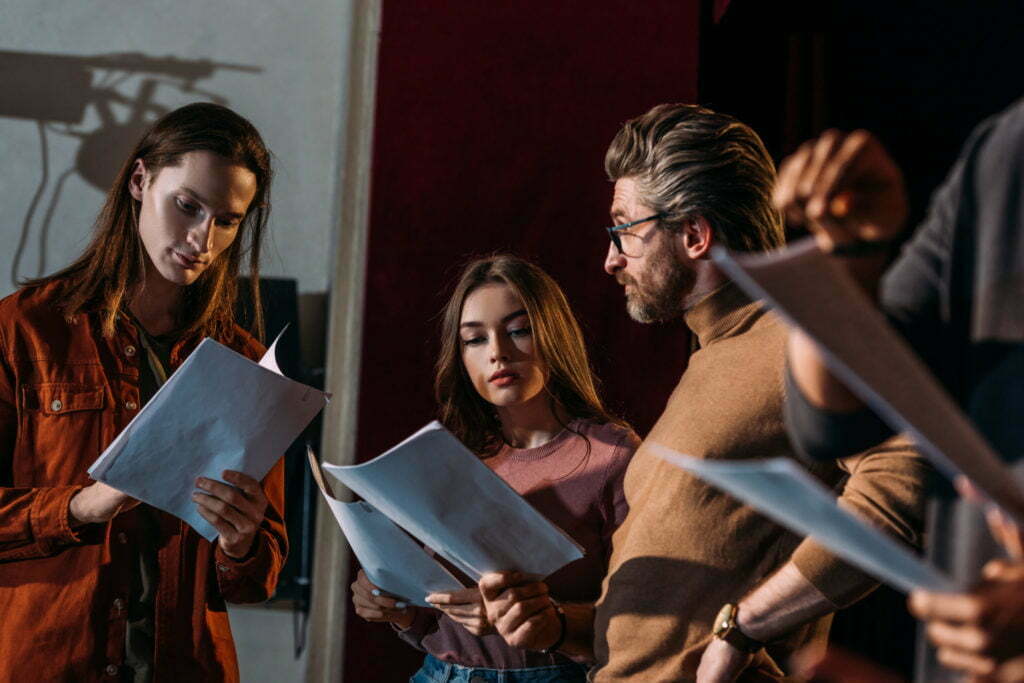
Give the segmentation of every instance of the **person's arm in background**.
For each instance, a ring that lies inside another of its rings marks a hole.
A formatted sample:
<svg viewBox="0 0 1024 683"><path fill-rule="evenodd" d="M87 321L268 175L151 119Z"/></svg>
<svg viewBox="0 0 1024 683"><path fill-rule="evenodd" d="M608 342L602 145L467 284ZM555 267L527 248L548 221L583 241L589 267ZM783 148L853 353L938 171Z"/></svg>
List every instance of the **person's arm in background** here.
<svg viewBox="0 0 1024 683"><path fill-rule="evenodd" d="M811 232L822 251L829 253L862 243L879 246L879 250L856 256L839 257L841 263L872 298L877 298L878 286L887 264L887 245L903 231L908 211L902 174L877 139L865 131L844 134L833 130L803 145L782 163L773 196L775 204L790 225L803 226ZM816 344L802 333L794 330L790 336L788 353L790 370L796 385L814 407L835 412L852 412L862 407L862 402L831 374Z"/></svg>
<svg viewBox="0 0 1024 683"><path fill-rule="evenodd" d="M888 270L890 244L904 229L907 207L901 174L879 142L863 130L847 135L832 131L809 143L783 162L774 195L776 205L791 224L807 227L825 252L867 245L866 253L834 257L881 308L919 356L945 384L955 373L960 352L948 345L958 332L949 329L944 278L950 273L957 231L967 229L960 225L973 160L987 139L992 124L979 126L962 151L961 156L931 200L926 217ZM818 460L842 457L875 445L893 432L830 372L816 343L796 329L789 337L786 418L791 438L800 451ZM969 243L957 249L971 248Z"/></svg>

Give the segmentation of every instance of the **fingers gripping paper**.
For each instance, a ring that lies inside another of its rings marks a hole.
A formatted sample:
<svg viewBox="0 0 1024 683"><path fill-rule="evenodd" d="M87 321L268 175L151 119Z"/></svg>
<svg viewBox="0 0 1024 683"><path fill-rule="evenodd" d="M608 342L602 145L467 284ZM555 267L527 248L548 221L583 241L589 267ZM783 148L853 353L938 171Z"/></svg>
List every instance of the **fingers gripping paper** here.
<svg viewBox="0 0 1024 683"><path fill-rule="evenodd" d="M199 514L191 498L197 476L222 481L222 471L230 468L261 480L329 399L326 394L281 375L275 358L277 339L258 364L208 338L204 339L89 469L90 476L144 502L179 517L212 542L219 532Z"/></svg>

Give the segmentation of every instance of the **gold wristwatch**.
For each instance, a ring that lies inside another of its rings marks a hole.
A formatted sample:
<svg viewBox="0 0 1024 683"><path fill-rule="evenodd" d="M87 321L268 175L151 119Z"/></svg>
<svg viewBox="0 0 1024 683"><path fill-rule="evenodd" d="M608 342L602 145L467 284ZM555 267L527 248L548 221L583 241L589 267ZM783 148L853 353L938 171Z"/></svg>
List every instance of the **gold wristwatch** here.
<svg viewBox="0 0 1024 683"><path fill-rule="evenodd" d="M736 604L729 603L723 606L715 619L713 631L714 637L723 640L739 650L749 654L755 654L766 645L749 637L740 630L737 622L738 608Z"/></svg>

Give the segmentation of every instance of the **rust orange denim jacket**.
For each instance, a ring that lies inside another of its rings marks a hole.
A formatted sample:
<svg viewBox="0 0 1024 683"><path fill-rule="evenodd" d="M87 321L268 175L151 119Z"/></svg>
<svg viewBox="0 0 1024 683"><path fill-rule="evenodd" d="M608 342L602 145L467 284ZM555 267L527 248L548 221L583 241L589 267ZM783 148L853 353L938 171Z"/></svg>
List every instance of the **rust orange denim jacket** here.
<svg viewBox="0 0 1024 683"><path fill-rule="evenodd" d="M135 510L122 511L107 523L70 528L68 508L72 495L91 483L86 469L138 412L140 346L134 326L121 318L114 336L106 339L100 332L97 313L82 314L69 324L55 305L60 282L22 290L0 301L0 681L108 681L121 679L125 651L126 603L137 558L133 540L141 530ZM230 558L177 518L159 512L158 579L155 601L155 681L238 681L238 670L225 602L263 602L272 594L288 548L283 516L283 461L279 461L262 482L269 504L251 553L240 561ZM234 338L217 340L252 359L259 356L262 346L238 327ZM171 366L176 368L200 340L192 339L177 343L171 353Z"/></svg>

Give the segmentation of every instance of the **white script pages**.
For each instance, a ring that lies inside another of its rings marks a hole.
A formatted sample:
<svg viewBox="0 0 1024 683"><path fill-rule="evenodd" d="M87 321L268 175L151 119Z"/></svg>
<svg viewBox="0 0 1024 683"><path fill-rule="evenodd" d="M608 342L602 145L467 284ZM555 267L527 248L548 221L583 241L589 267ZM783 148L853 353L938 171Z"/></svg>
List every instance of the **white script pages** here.
<svg viewBox="0 0 1024 683"><path fill-rule="evenodd" d="M919 558L904 545L871 526L851 512L839 507L835 495L793 461L783 458L759 460L723 461L700 459L680 453L659 444L647 444L658 456L724 490L797 533L810 536L837 555L897 589L909 592L919 588L934 591L952 591L959 588L952 580Z"/></svg>
<svg viewBox="0 0 1024 683"><path fill-rule="evenodd" d="M385 516L365 501L347 502L338 499L324 476L315 455L310 449L307 454L315 480L364 571L371 582L385 591L412 604L430 606L423 598L430 593L460 590L463 586L454 576L430 556L428 552Z"/></svg>
<svg viewBox="0 0 1024 683"><path fill-rule="evenodd" d="M223 482L222 471L230 468L261 480L329 399L325 393L282 376L276 362L276 339L258 364L208 338L203 340L88 470L91 477L148 504L179 517L212 543L219 534L200 514L191 498L197 476Z"/></svg>
<svg viewBox="0 0 1024 683"><path fill-rule="evenodd" d="M714 254L715 262L752 297L763 299L790 323L802 329L823 351L831 370L897 432L907 432L922 452L947 477L964 473L982 492L1019 522L1024 524L1024 492L1011 473L926 366L841 266L819 250L811 237L767 254L737 255L718 248Z"/></svg>
<svg viewBox="0 0 1024 683"><path fill-rule="evenodd" d="M370 505L341 525L364 569L375 564L368 551L365 559L345 526L356 527L351 519L361 519L359 544L372 544L374 557L385 558L389 572L416 586L417 593L404 593L377 582L368 570L369 579L385 590L421 604L420 598L430 591L422 575L414 576L410 566L401 564L401 558L408 556L394 534L369 535L365 522L376 513L385 516L476 581L487 571L516 571L540 579L584 555L581 549L565 532L552 524L435 420L392 449L368 462L352 466L322 465L324 469L365 500Z"/></svg>

